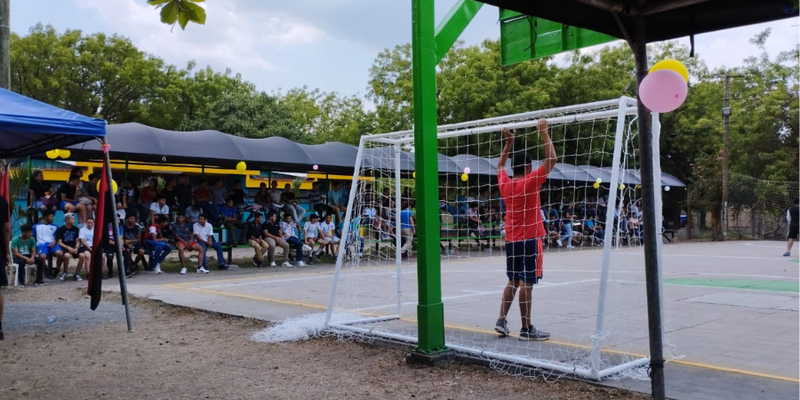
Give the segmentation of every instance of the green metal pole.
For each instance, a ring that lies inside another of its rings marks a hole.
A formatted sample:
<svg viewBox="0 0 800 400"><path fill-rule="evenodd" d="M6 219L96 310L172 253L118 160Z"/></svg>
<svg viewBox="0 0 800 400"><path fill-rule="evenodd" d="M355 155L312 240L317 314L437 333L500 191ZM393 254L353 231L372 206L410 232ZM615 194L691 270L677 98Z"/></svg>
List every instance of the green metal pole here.
<svg viewBox="0 0 800 400"><path fill-rule="evenodd" d="M419 303L417 307L419 338L417 352L430 354L445 351L443 306L441 292L441 268L439 242L438 199L437 116L435 70L437 62L433 0L412 0L412 39L415 161L415 169L420 172L416 180L416 189L418 232L418 261L417 259Z"/></svg>

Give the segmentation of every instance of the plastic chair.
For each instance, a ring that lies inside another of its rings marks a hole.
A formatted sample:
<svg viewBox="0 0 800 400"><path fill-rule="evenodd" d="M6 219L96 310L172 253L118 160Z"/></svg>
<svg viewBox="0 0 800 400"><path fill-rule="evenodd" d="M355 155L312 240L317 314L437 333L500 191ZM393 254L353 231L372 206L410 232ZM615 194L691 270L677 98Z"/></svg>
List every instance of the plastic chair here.
<svg viewBox="0 0 800 400"><path fill-rule="evenodd" d="M27 284L30 282L31 274L35 277L36 269L37 268L35 264L27 264L22 267L12 262L10 267L14 268L14 286L19 286L19 278L20 268L24 269L25 278L24 283ZM9 244L9 254L14 255L11 248L11 244Z"/></svg>

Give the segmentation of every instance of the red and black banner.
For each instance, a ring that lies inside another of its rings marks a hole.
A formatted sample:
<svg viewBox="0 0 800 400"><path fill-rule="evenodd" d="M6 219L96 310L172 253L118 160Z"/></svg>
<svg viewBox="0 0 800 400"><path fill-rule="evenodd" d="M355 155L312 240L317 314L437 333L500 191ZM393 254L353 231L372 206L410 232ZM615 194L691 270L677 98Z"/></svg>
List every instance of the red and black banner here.
<svg viewBox="0 0 800 400"><path fill-rule="evenodd" d="M108 228L108 224L113 223L114 215L112 207L113 198L113 194L109 188L109 172L107 168L107 164L104 163L103 170L99 184L97 203L95 209L95 213L96 219L94 229L94 235L88 279L88 293L91 298L91 309L95 310L100 303L103 272L104 256L104 249L109 246L110 236L110 232Z"/></svg>

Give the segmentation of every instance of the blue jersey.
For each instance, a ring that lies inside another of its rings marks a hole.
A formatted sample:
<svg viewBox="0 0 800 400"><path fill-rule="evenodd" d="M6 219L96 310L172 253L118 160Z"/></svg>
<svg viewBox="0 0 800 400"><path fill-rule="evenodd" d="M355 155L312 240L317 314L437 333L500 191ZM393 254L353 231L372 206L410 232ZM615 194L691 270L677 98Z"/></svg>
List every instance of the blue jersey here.
<svg viewBox="0 0 800 400"><path fill-rule="evenodd" d="M401 211L401 229L410 229L412 228L411 219L413 217L413 213L411 209L405 209Z"/></svg>

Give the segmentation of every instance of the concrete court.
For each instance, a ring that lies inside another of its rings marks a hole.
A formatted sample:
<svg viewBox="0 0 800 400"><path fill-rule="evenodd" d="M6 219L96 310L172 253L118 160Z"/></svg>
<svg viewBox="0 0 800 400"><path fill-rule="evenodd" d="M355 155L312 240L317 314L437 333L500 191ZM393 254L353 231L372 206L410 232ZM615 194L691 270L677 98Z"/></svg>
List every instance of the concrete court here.
<svg viewBox="0 0 800 400"><path fill-rule="evenodd" d="M673 377L668 395L678 398L797 398L798 358L798 257L781 258L783 244L777 242L677 243L664 246L665 310L667 337L679 359L668 365L668 377ZM276 321L293 316L324 311L330 294L332 265L314 267L232 272L215 272L207 276L139 276L128 282L131 293L177 304ZM558 251L545 254L544 282L534 289L534 323L553 334L553 343L586 345L594 323L601 253L600 249L587 251ZM482 346L495 339L491 333L504 280L502 251L470 258L443 260L443 292L448 341L475 341ZM604 348L637 354L647 351L641 247L623 248L611 273L608 324L625 330L625 335L609 334ZM344 277L342 288L351 294L361 290L356 303L341 297L340 305L379 315L394 312L396 279L395 265L363 263L364 273L357 279ZM413 333L416 301L416 272L414 263L403 264L403 333ZM609 381L609 383L647 392L649 382ZM516 305L508 319L512 331L519 329ZM246 250L239 250L241 258L250 255Z"/></svg>

